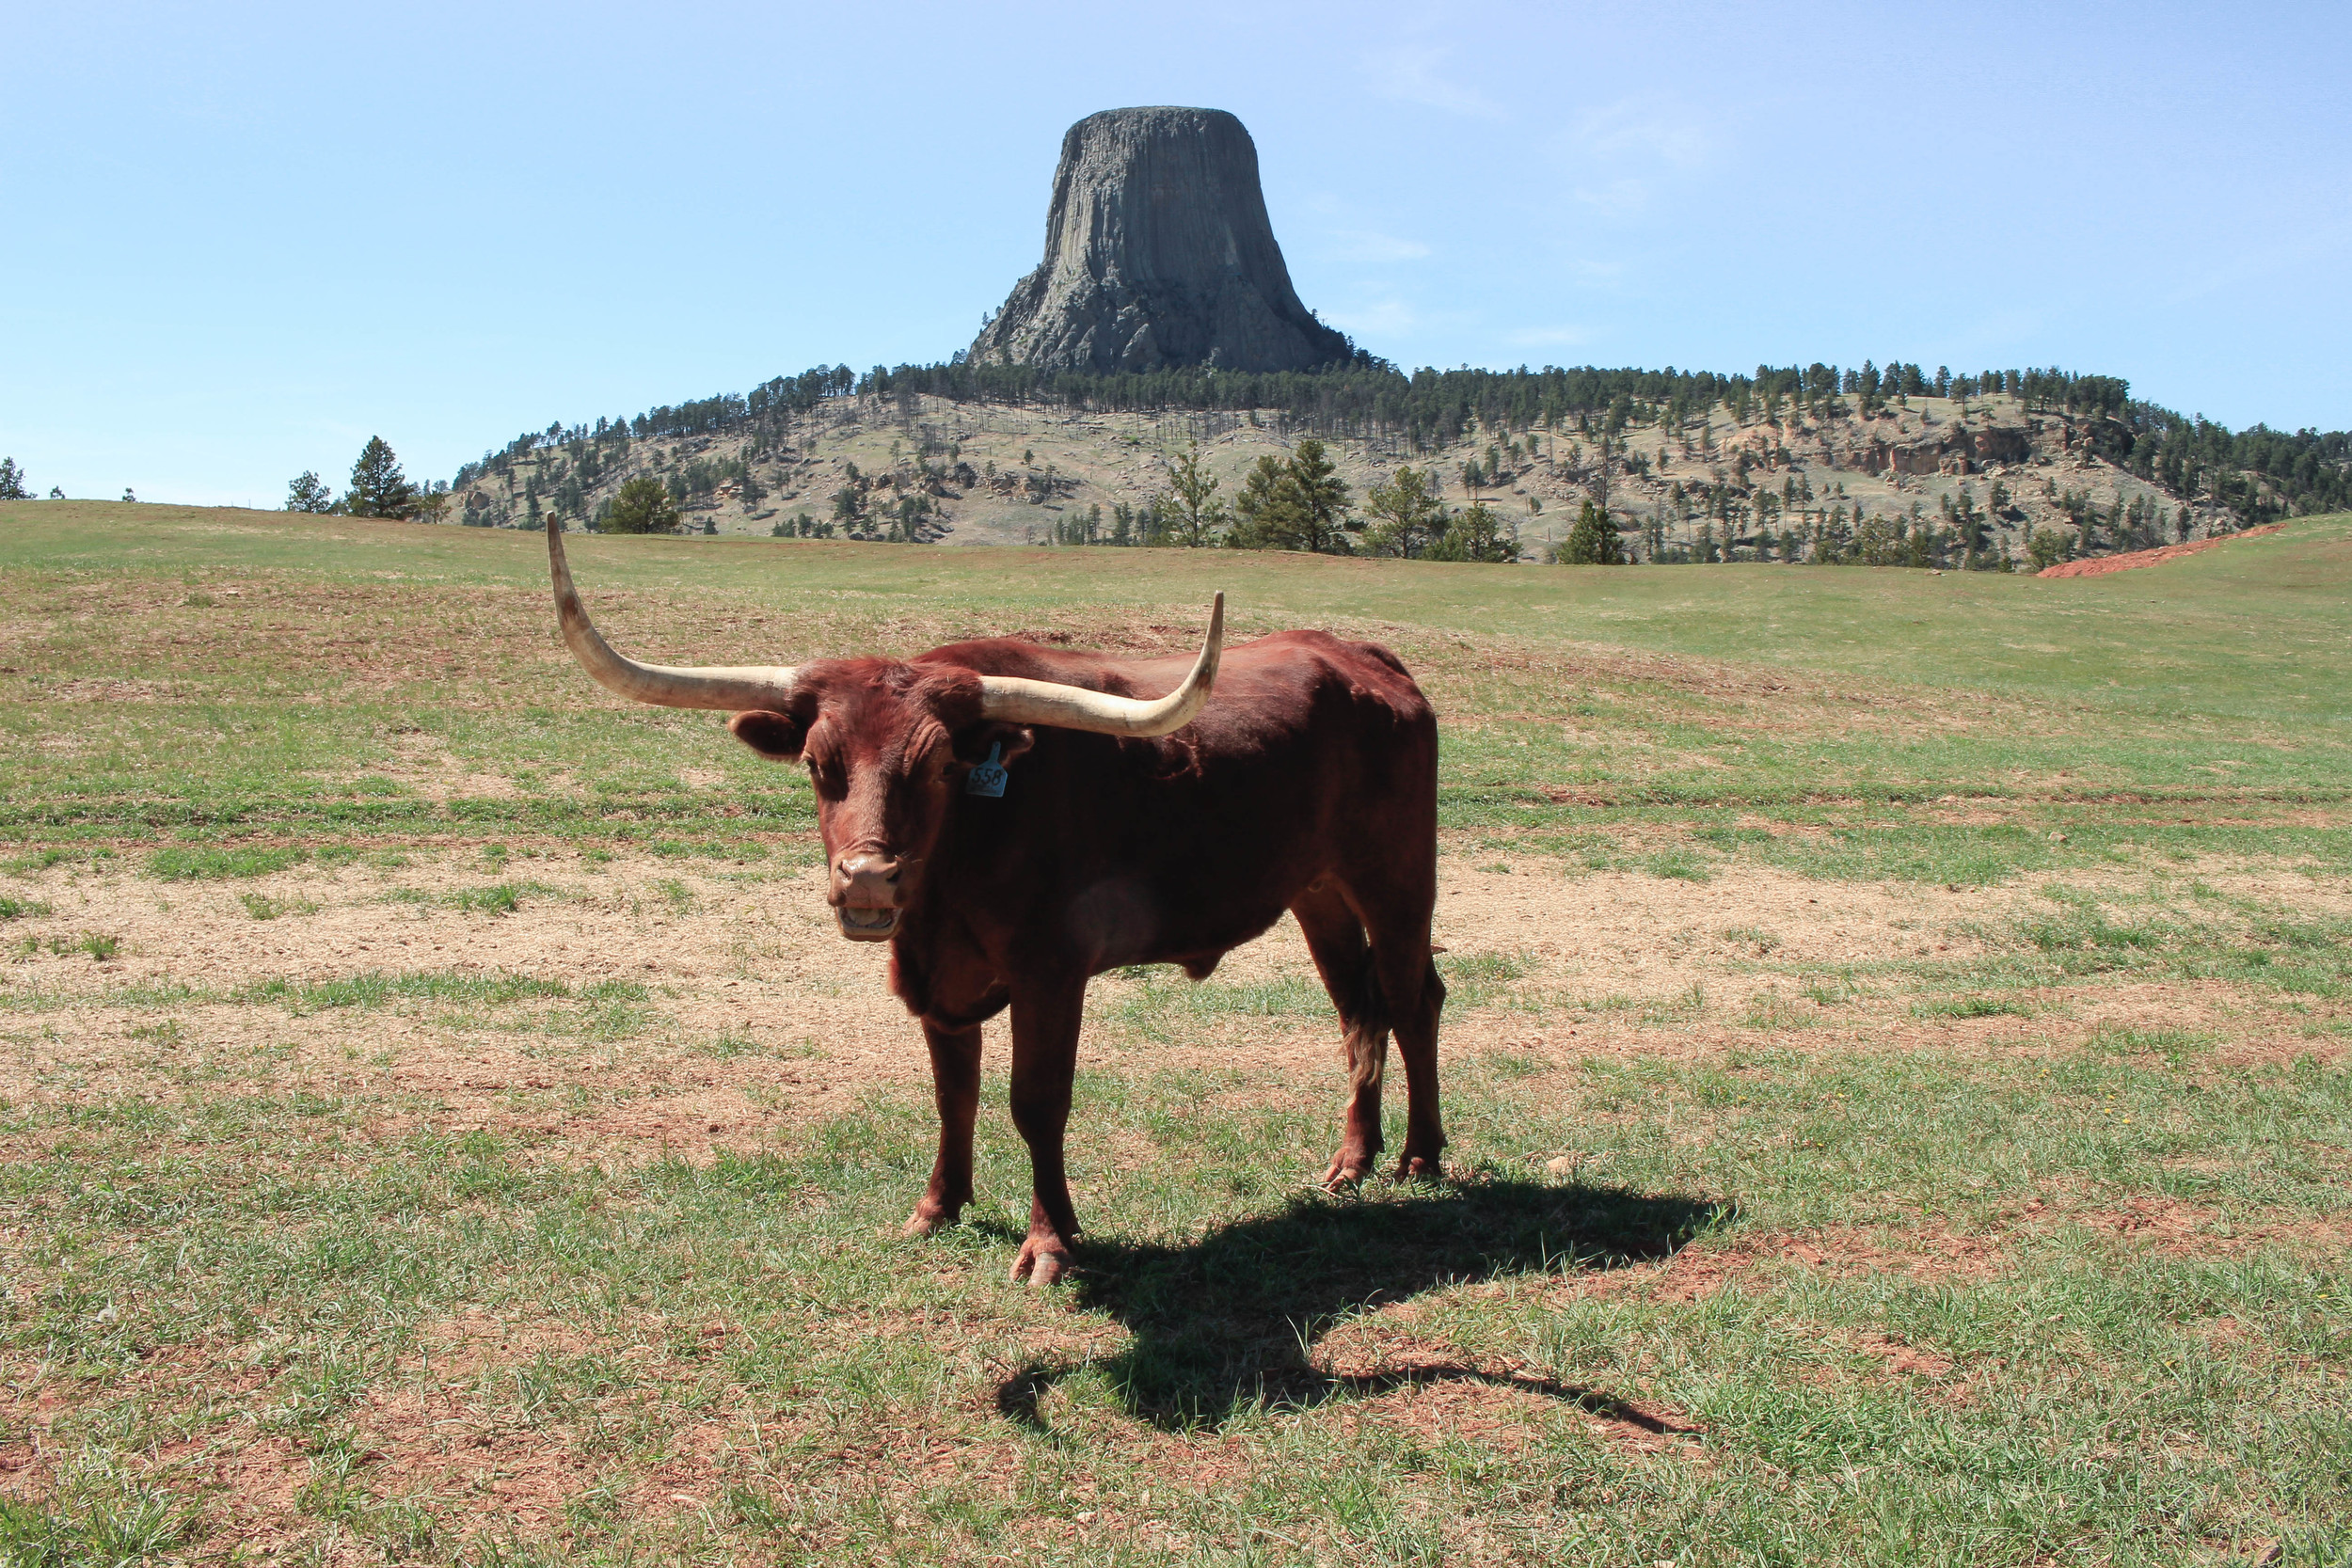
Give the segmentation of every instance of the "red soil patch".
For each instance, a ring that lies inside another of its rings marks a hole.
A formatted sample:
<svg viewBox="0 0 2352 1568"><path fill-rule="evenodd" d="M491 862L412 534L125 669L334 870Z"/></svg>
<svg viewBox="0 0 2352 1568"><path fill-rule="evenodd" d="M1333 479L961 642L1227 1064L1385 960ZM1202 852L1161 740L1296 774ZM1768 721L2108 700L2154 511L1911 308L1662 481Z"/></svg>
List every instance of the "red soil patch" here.
<svg viewBox="0 0 2352 1568"><path fill-rule="evenodd" d="M2069 578L2090 577L2156 565L2174 559L2213 548L2234 539L2249 538L2277 532L2288 526L2283 521L2251 529L2231 536L2205 539L2144 550L2067 562L2043 569L2035 575L2041 578Z"/></svg>

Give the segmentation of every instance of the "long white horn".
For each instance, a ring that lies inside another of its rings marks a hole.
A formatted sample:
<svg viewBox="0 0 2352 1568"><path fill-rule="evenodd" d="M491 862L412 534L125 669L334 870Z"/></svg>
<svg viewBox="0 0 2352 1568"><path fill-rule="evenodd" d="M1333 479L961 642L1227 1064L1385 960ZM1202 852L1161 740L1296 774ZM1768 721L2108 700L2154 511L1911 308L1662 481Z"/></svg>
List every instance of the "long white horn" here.
<svg viewBox="0 0 2352 1568"><path fill-rule="evenodd" d="M1038 724L1136 737L1154 737L1174 732L1192 721L1210 697L1221 652L1223 594L1216 594L1209 626L1201 652L1183 683L1164 697L1152 700L1123 697L1063 684L1013 677L981 675L983 717L1006 722Z"/></svg>
<svg viewBox="0 0 2352 1568"><path fill-rule="evenodd" d="M782 710L789 702L795 675L793 667L731 667L678 668L641 664L616 654L590 622L569 573L559 522L551 514L547 524L555 607L564 640L580 664L595 680L619 695L643 703L686 708L731 710Z"/></svg>

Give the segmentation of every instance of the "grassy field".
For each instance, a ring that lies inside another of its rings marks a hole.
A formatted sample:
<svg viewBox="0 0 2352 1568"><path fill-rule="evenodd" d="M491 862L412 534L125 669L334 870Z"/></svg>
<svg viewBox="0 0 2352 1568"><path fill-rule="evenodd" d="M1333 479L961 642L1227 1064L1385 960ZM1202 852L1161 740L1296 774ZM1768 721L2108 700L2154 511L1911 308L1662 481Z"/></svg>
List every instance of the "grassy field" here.
<svg viewBox="0 0 2352 1568"><path fill-rule="evenodd" d="M523 534L143 505L0 502L0 1562L2342 1562L2352 1550L2352 519L2317 519L2153 570L2077 580L1815 568L1501 569L1207 554L580 539L573 562L601 625L639 657L717 663L917 649L961 634L1024 632L1115 649L1184 646L1220 587L1241 634L1311 624L1391 643L1441 712L1449 1180L1320 1196L1344 1083L1334 1022L1288 925L1199 987L1153 971L1097 982L1071 1151L1087 1246L1073 1283L1033 1293L1002 1279L1025 1223L1025 1162L992 1086L968 1223L925 1243L896 1237L930 1162L920 1037L821 913L807 788L695 715L620 706L577 674L552 635L540 541Z"/></svg>

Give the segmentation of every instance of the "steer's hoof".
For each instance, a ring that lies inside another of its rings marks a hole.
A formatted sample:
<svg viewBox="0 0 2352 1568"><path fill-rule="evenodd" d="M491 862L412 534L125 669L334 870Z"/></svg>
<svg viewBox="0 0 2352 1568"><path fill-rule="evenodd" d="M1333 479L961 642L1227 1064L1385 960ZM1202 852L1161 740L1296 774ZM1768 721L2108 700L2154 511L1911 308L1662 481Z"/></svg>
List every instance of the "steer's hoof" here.
<svg viewBox="0 0 2352 1568"><path fill-rule="evenodd" d="M1371 1179L1374 1172L1374 1158L1370 1154L1343 1151L1332 1158L1321 1183L1326 1192L1337 1193L1356 1189Z"/></svg>
<svg viewBox="0 0 2352 1568"><path fill-rule="evenodd" d="M901 1234L909 1238L928 1236L958 1225L962 1209L972 1200L968 1189L957 1196L945 1196L935 1186L921 1197L902 1227Z"/></svg>
<svg viewBox="0 0 2352 1568"><path fill-rule="evenodd" d="M1070 1254L1057 1239L1031 1237L1025 1241L1009 1272L1009 1279L1016 1283L1025 1279L1031 1288L1041 1288L1054 1284L1065 1276L1071 1265Z"/></svg>
<svg viewBox="0 0 2352 1568"><path fill-rule="evenodd" d="M1441 1179L1442 1171L1438 1161L1435 1156L1427 1157L1408 1153L1400 1159L1394 1179L1401 1182L1437 1182Z"/></svg>

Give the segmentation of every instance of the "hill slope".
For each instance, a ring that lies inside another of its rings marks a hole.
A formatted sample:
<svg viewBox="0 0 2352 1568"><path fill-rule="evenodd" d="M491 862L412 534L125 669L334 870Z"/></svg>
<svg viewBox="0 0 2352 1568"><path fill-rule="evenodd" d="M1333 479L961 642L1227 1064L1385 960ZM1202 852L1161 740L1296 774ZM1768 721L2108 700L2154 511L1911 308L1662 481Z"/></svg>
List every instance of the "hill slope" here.
<svg viewBox="0 0 2352 1568"><path fill-rule="evenodd" d="M2235 529L2238 518L2102 456L2100 420L2029 408L2020 398L1912 398L1876 413L1742 419L1720 404L1674 424L1513 429L1473 420L1454 437L1415 445L1395 433L1327 438L1356 501L1402 465L1435 469L1451 508L1486 501L1518 531L1526 559L1543 559L1588 498L1604 505L1641 561L1811 559L1820 546L1875 564L1917 563L1912 535L1935 534L1934 564L1959 553L1962 529L1977 521L1985 562L2026 561L2034 531L2049 530L2066 556L2149 546ZM590 522L628 477L650 472L679 499L690 532L815 532L962 545L1142 542L1148 511L1168 494L1170 461L1197 442L1226 499L1259 456L1287 453L1306 430L1285 415L1216 411L1126 413L851 393L790 415L706 432L635 439L616 424L531 436L460 471L452 520L528 527L543 507Z"/></svg>

